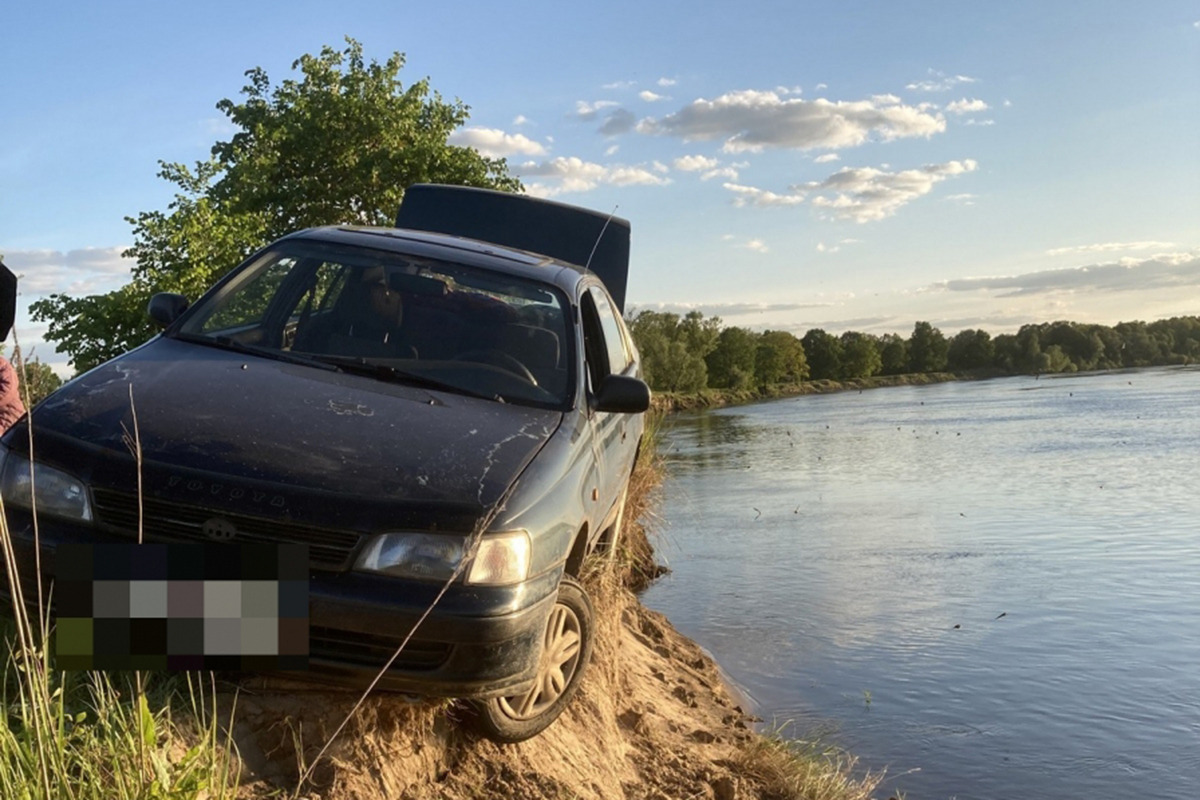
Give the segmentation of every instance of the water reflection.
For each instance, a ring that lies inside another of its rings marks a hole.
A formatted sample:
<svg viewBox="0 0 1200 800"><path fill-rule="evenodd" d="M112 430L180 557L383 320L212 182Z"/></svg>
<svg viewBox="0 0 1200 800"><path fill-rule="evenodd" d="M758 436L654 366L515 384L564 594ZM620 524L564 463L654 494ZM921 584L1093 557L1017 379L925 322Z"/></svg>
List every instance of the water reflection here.
<svg viewBox="0 0 1200 800"><path fill-rule="evenodd" d="M723 666L762 706L761 715L837 729L837 737L875 768L921 769L893 785L921 797L1086 797L1102 794L1165 797L1190 795L1200 777L1200 526L1195 521L1194 456L1200 440L1197 371L1156 370L1061 380L1017 379L801 398L672 418L667 436L670 469L663 516L670 522L666 554L676 571L644 597L717 655Z"/></svg>

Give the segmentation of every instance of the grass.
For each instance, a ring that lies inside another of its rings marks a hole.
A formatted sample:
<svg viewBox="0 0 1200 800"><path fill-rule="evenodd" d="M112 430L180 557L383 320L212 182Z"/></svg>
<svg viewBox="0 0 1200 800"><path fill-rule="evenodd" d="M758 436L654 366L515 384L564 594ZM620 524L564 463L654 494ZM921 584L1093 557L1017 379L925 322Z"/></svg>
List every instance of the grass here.
<svg viewBox="0 0 1200 800"><path fill-rule="evenodd" d="M827 743L804 741L786 736L782 726L772 731L758 734L743 745L734 761L735 772L758 788L758 797L764 800L871 800L882 779L882 775L868 774L861 778L854 778L855 759Z"/></svg>

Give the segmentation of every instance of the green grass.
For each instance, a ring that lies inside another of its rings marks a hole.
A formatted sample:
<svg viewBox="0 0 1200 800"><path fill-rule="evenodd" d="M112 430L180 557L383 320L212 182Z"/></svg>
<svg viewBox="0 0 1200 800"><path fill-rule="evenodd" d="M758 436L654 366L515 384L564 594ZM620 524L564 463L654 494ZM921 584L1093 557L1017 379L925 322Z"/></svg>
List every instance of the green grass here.
<svg viewBox="0 0 1200 800"><path fill-rule="evenodd" d="M0 700L5 714L0 730L0 798L7 800L222 800L235 797L238 781L238 761L218 723L215 686L204 686L201 676L184 673L151 673L60 672L54 668L52 629L47 619L19 603L6 604L0 630L5 645ZM11 541L0 506L0 538L7 563L12 564ZM10 570L9 589L16 598L21 597Z"/></svg>

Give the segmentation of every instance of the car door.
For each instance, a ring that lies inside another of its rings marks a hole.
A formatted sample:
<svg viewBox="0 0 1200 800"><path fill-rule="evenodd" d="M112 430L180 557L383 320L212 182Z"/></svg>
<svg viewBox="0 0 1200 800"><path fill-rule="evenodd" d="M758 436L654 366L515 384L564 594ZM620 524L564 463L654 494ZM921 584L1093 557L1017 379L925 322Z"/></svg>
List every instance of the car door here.
<svg viewBox="0 0 1200 800"><path fill-rule="evenodd" d="M600 285L591 285L587 289L582 303L586 354L588 362L589 393L593 395L609 374L633 375L636 366L615 311L615 305L605 290ZM630 415L597 411L593 411L591 416L601 473L601 513L606 513L614 506L631 468L637 441L630 442L629 431Z"/></svg>

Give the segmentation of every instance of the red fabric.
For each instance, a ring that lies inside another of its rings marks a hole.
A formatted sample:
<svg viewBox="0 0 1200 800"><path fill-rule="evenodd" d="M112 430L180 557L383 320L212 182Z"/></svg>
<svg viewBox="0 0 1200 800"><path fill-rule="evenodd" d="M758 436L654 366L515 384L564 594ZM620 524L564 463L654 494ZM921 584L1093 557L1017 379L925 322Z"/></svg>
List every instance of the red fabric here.
<svg viewBox="0 0 1200 800"><path fill-rule="evenodd" d="M0 358L0 432L6 431L19 419L25 414L26 410L20 397L18 377L15 369L7 359Z"/></svg>

